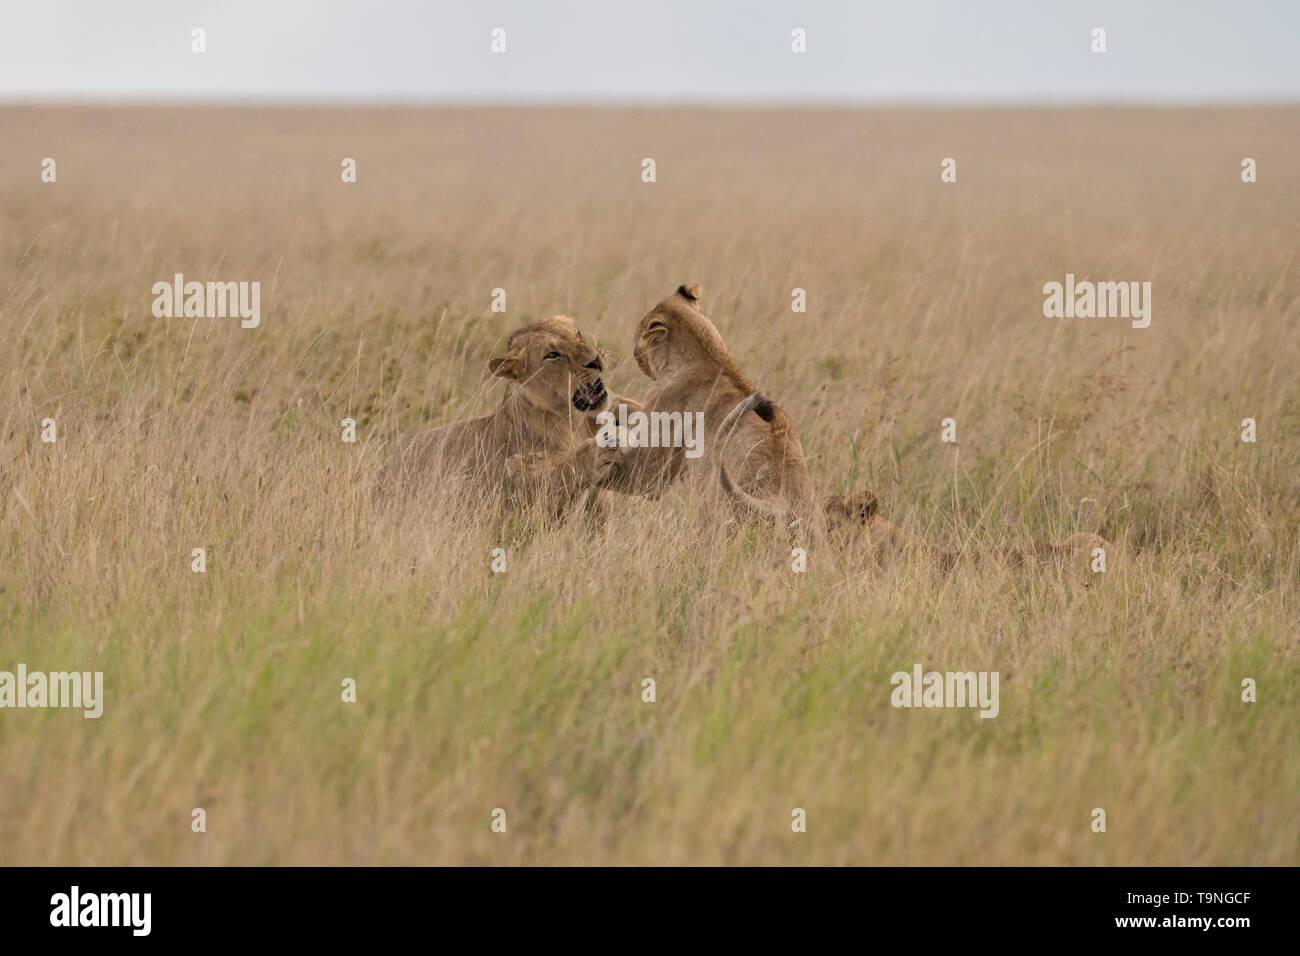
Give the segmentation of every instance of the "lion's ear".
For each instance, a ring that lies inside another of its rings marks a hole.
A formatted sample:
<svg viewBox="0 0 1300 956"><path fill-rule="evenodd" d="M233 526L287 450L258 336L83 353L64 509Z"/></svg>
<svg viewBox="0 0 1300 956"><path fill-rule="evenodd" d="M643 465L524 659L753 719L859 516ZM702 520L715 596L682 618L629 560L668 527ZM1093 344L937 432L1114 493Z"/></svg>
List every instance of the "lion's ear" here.
<svg viewBox="0 0 1300 956"><path fill-rule="evenodd" d="M677 289L678 294L685 298L692 303L698 303L702 297L703 292L702 287L698 284L692 284L688 285L684 284Z"/></svg>
<svg viewBox="0 0 1300 956"><path fill-rule="evenodd" d="M526 369L526 357L524 349L520 348L491 358L488 363L488 370L492 375L517 380L523 379Z"/></svg>
<svg viewBox="0 0 1300 956"><path fill-rule="evenodd" d="M859 523L865 525L869 523L879 511L879 499L871 490L863 490L844 495L844 504L849 515Z"/></svg>
<svg viewBox="0 0 1300 956"><path fill-rule="evenodd" d="M828 518L864 526L869 524L879 511L879 502L877 496L868 489L841 496L832 496L825 499L824 505Z"/></svg>
<svg viewBox="0 0 1300 956"><path fill-rule="evenodd" d="M640 338L638 344L643 348L651 347L663 341L668 335L668 329L666 324L658 319L653 319L647 326Z"/></svg>

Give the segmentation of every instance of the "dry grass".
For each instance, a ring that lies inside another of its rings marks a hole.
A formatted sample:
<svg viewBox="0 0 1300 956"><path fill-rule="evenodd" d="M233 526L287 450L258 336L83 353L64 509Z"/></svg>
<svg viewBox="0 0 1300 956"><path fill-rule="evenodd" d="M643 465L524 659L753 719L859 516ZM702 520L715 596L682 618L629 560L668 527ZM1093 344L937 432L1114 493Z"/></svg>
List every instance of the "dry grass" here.
<svg viewBox="0 0 1300 956"><path fill-rule="evenodd" d="M98 721L67 711L0 711L0 863L1300 863L1298 655L1300 368L1300 111L844 112L83 110L1 109L0 307L0 669L103 669L108 700ZM541 314L572 313L619 359L609 383L634 396L644 390L628 340L644 310L684 280L704 283L707 306L744 368L793 415L824 490L874 487L888 515L942 544L1008 545L1094 529L1130 549L1132 567L1077 590L1048 569L962 568L945 580L913 561L876 574L833 552L813 554L803 577L758 529L718 528L682 493L657 504L622 499L603 538L574 527L542 533L459 511L444 493L375 515L368 494L375 469L395 437L488 408L497 393L480 369L510 328ZM1001 716L891 708L889 674L913 665L1001 672ZM178 271L193 279L261 280L263 324L152 317L150 285ZM1153 282L1154 321L1044 319L1041 288L1065 275ZM361 424L358 445L340 443L338 422L350 414ZM341 157L358 159L360 183L339 183ZM938 182L942 157L958 158L958 184ZM955 417L960 445L940 444L938 423ZM58 184L39 183L41 157L57 158ZM506 546L509 572L491 575L488 553ZM1244 155L1259 160L1258 184L1238 180ZM492 808L507 808L509 834L489 832ZM360 703L340 702L340 680L357 678ZM508 314L487 311L494 287L508 290ZM1259 703L1239 701L1242 677L1259 681ZM1259 421L1257 445L1237 439L1245 416ZM809 313L790 313L793 287L808 289ZM809 833L790 833L794 806L809 811ZM640 183L642 157L658 160L658 183ZM188 570L197 546L209 548L206 576ZM191 808L207 809L208 833L190 832ZM1091 808L1108 810L1108 833L1091 833ZM44 417L57 419L58 444L39 442ZM658 703L640 702L644 676L657 679Z"/></svg>

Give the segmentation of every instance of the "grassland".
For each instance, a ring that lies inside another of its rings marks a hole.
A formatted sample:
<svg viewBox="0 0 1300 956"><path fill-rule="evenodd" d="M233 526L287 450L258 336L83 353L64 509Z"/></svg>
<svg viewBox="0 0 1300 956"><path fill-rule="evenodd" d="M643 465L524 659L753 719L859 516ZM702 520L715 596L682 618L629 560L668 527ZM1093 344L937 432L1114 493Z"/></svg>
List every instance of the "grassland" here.
<svg viewBox="0 0 1300 956"><path fill-rule="evenodd" d="M107 701L98 721L64 710L0 710L0 864L546 863L1300 864L1300 389L1300 110L838 111L86 109L0 108L0 668L104 670ZM616 358L609 384L633 396L645 389L629 350L635 320L684 280L705 285L705 305L743 366L797 421L815 480L828 492L873 487L887 515L942 545L1017 545L1089 529L1124 545L1130 568L1072 588L1050 568L961 567L945 578L908 555L879 571L827 550L800 576L760 529L721 525L683 492L657 503L620 499L607 532L514 530L435 491L382 514L370 502L374 473L399 436L486 410L498 397L483 365L514 326L559 311L575 316ZM893 709L888 675L919 662L928 669L1000 671L1000 715ZM180 272L190 279L261 281L263 322L154 318L151 286ZM1153 322L1043 318L1043 283L1079 278L1152 281ZM358 183L340 183L341 158L357 159ZM941 158L957 159L958 182L940 183ZM1240 182L1243 156L1257 159L1259 182ZM507 548L508 572L489 572L493 547ZM339 421L352 416L361 440L341 443ZM958 421L956 446L938 440L945 417ZM807 289L808 313L791 313L792 288ZM507 314L489 312L493 288L507 290ZM808 811L808 833L791 833L793 807ZM207 548L207 573L190 572L194 547ZM1239 440L1244 417L1258 421L1257 443ZM640 181L642 158L657 160L657 183ZM39 181L45 156L57 160L57 183ZM42 419L56 419L58 442L40 442ZM489 830L495 807L507 810L508 833ZM358 703L340 701L345 677L357 680ZM1245 677L1258 681L1258 703L1241 702ZM657 702L641 702L642 678L656 679ZM1094 807L1107 810L1107 833L1091 832ZM190 831L194 807L206 809L207 832Z"/></svg>

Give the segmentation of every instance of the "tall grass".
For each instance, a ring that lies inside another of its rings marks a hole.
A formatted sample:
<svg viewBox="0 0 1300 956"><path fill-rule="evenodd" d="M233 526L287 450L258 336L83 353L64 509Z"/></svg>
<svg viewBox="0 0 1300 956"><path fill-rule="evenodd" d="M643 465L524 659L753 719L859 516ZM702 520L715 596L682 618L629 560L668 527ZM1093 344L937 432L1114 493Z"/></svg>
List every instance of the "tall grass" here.
<svg viewBox="0 0 1300 956"><path fill-rule="evenodd" d="M0 270L0 668L104 670L107 701L98 721L68 710L0 710L0 863L1297 863L1300 859L1298 602L1300 225L1300 116L1295 109L1212 111L298 111L0 109ZM797 422L815 480L827 493L873 487L887 515L942 546L1013 547L1089 529L1124 545L1130 564L1078 587L1052 567L964 566L944 577L907 554L879 569L852 552L814 551L805 575L762 529L721 524L682 489L657 502L619 498L606 530L550 529L458 508L455 489L434 487L385 511L371 502L374 474L399 437L489 408L498 396L484 363L517 324L559 311L575 316L618 360L607 380L631 396L645 390L629 351L635 320L684 280L705 285L704 305L746 370ZM263 324L152 317L150 286L180 271L190 280L261 280ZM933 670L999 670L1001 713L893 709L889 676L918 662ZM1153 324L1043 318L1041 287L1064 277L1153 282ZM1259 160L1259 183L1239 182L1244 155ZM359 183L339 182L342 157L358 159ZM944 156L958 159L958 183L939 183ZM38 181L43 156L58 161L57 184ZM358 420L359 443L340 442L342 418ZM958 421L958 445L938 441L945 417ZM642 157L657 159L658 183L640 182ZM1258 443L1240 442L1242 418L1258 421ZM792 808L808 811L808 833L791 833ZM793 288L807 289L809 312L790 312ZM493 288L507 290L507 314L489 312ZM1245 677L1258 681L1258 703L1240 701ZM207 549L207 573L190 572L195 547ZM1107 810L1107 833L1091 832L1094 807ZM45 417L59 427L55 445L39 441ZM207 833L191 832L193 808L206 809ZM490 831L496 807L507 810L508 833ZM507 572L490 572L495 547L507 550Z"/></svg>

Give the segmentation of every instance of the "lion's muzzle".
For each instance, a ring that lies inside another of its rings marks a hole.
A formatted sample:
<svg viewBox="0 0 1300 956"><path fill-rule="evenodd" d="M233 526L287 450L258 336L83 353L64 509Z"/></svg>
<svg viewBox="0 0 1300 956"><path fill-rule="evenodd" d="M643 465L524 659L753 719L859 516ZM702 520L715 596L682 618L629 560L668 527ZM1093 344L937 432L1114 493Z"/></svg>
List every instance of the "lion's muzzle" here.
<svg viewBox="0 0 1300 956"><path fill-rule="evenodd" d="M603 382L599 377L591 382L577 389L572 396L572 403L578 410L586 412L598 408L606 401L607 392Z"/></svg>

